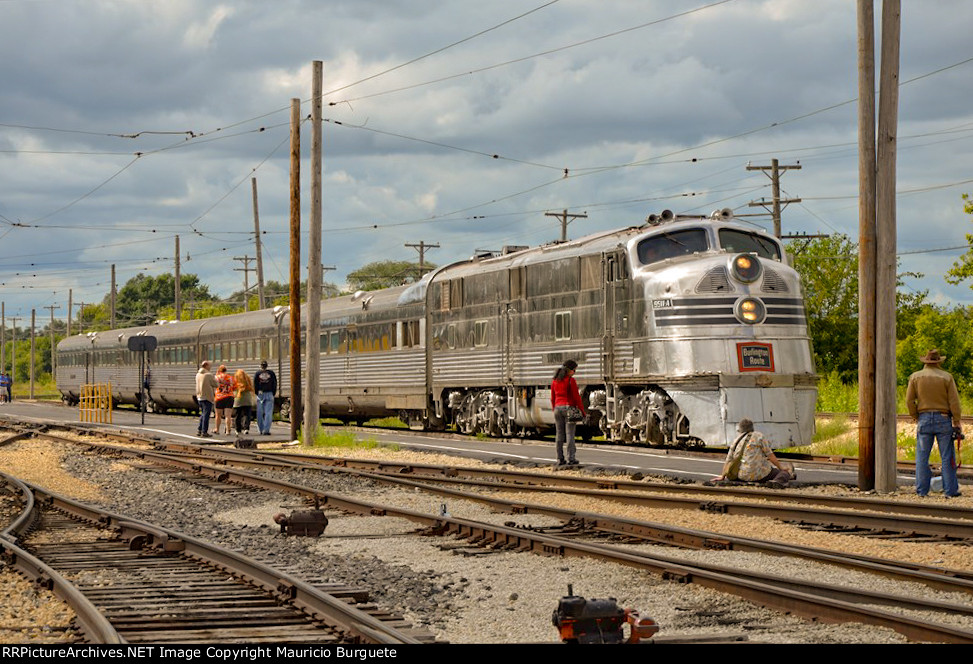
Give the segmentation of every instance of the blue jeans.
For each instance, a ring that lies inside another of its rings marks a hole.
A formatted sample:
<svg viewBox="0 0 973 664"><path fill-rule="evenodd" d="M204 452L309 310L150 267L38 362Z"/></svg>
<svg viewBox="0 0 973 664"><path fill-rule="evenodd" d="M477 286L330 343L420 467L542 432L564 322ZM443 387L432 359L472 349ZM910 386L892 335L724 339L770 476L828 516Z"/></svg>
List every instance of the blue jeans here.
<svg viewBox="0 0 973 664"><path fill-rule="evenodd" d="M267 391L257 393L257 425L261 434L270 433L273 416L274 404L274 393Z"/></svg>
<svg viewBox="0 0 973 664"><path fill-rule="evenodd" d="M919 414L917 433L916 462L916 493L921 496L927 495L930 489L931 473L929 459L934 440L937 442L942 464L943 491L946 496L956 496L959 492L952 436L952 421L950 416L937 412L924 412Z"/></svg>
<svg viewBox="0 0 973 664"><path fill-rule="evenodd" d="M208 433L209 422L214 406L213 402L202 400L198 400L198 404L200 409L200 416L198 428L198 433Z"/></svg>
<svg viewBox="0 0 973 664"><path fill-rule="evenodd" d="M568 421L566 416L569 406L557 406L554 410L554 415L556 431L556 446L558 462L565 463L564 448L565 443L567 444L568 460L575 461L576 448L575 437L576 422L572 421Z"/></svg>

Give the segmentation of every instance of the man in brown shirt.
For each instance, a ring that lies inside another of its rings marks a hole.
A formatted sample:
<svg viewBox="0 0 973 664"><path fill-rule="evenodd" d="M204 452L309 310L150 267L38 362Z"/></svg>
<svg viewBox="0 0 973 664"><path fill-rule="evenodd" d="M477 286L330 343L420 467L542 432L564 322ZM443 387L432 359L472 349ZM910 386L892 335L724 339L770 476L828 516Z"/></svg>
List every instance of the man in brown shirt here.
<svg viewBox="0 0 973 664"><path fill-rule="evenodd" d="M938 444L942 465L943 490L946 497L960 496L956 470L953 430L960 428L961 409L958 392L952 375L940 368L940 364L947 358L936 350L931 350L919 360L925 364L924 368L910 376L906 396L906 402L910 414L917 423L916 472L916 493L923 497L929 493L931 477L929 459L934 439Z"/></svg>

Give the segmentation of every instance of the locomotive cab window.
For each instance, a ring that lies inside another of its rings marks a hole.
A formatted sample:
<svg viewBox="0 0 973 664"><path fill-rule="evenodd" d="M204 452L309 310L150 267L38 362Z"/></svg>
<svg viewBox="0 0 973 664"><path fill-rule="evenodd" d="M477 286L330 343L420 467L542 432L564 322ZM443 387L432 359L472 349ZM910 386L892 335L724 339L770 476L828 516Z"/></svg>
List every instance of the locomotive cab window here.
<svg viewBox="0 0 973 664"><path fill-rule="evenodd" d="M638 245L637 251L640 264L647 265L664 260L706 251L708 247L705 230L701 229L686 229L672 232L663 232L644 239Z"/></svg>
<svg viewBox="0 0 973 664"><path fill-rule="evenodd" d="M771 239L763 236L734 229L719 229L719 236L720 248L731 253L751 253L763 258L781 261L781 255L779 245Z"/></svg>
<svg viewBox="0 0 973 664"><path fill-rule="evenodd" d="M555 341L570 340L571 338L571 312L557 312L555 315Z"/></svg>

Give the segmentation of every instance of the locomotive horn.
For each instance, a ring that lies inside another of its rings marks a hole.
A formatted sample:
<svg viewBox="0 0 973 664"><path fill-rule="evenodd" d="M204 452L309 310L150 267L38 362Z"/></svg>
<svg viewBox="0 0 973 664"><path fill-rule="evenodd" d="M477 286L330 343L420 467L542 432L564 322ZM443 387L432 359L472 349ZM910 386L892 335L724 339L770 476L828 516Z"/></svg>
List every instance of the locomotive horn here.
<svg viewBox="0 0 973 664"><path fill-rule="evenodd" d="M661 214L661 219L664 221L670 221L674 218L674 214L670 209L665 209Z"/></svg>
<svg viewBox="0 0 973 664"><path fill-rule="evenodd" d="M720 219L725 220L733 218L733 210L727 207L719 210L715 210L711 213L710 217L713 219Z"/></svg>

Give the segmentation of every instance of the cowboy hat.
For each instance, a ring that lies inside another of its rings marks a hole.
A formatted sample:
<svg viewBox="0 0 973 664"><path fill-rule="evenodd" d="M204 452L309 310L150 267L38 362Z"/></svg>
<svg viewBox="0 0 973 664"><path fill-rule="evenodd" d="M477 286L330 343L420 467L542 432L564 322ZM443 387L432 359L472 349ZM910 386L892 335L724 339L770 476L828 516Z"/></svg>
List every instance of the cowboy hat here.
<svg viewBox="0 0 973 664"><path fill-rule="evenodd" d="M940 363L946 359L946 356L939 353L938 349L935 349L928 351L926 355L920 358L920 361L926 364L936 364Z"/></svg>

